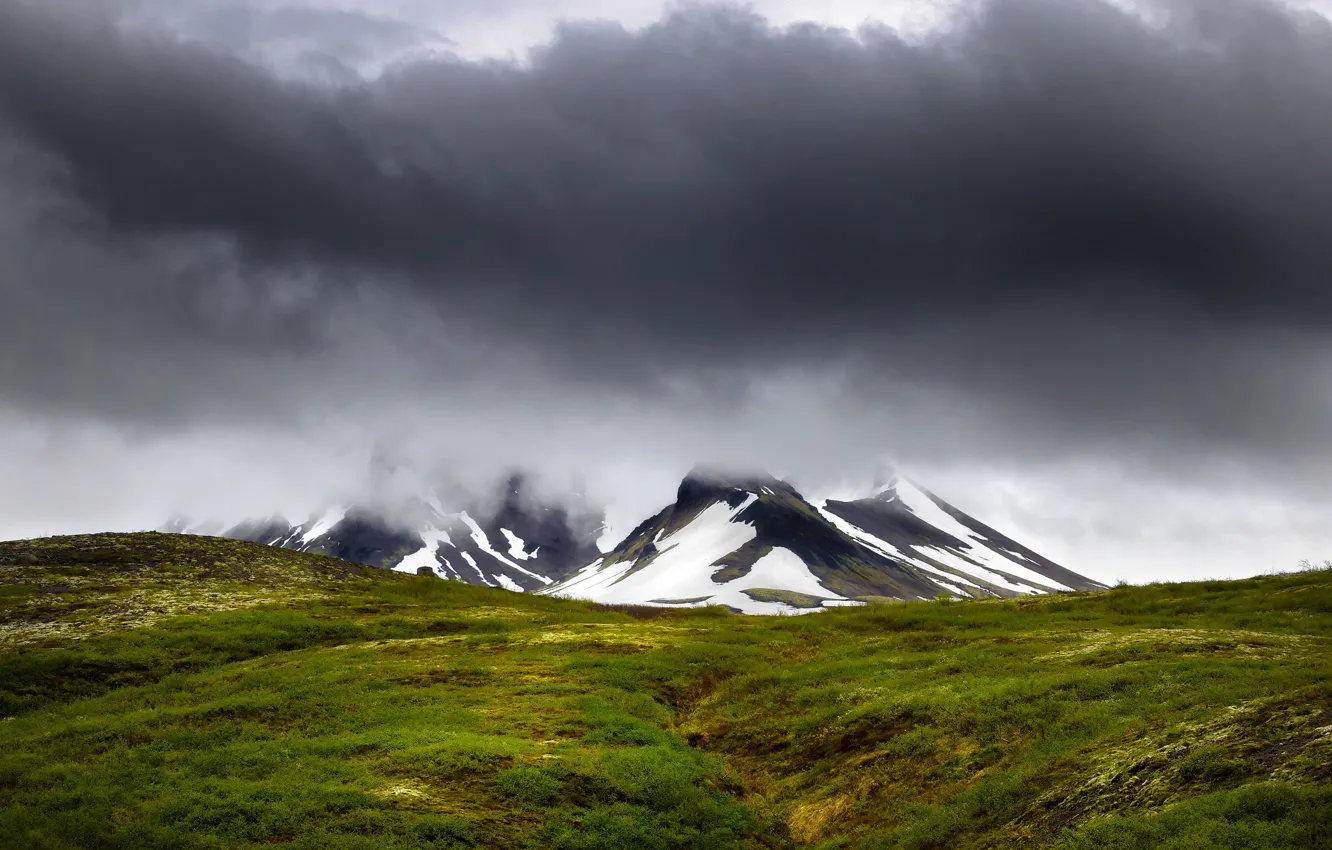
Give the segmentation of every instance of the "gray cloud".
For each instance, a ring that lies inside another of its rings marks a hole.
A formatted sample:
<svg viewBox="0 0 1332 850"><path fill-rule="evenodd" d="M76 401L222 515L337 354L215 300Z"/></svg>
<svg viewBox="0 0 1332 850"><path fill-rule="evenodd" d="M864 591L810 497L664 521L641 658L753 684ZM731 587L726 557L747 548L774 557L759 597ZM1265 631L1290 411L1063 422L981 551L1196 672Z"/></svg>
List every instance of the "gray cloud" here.
<svg viewBox="0 0 1332 850"><path fill-rule="evenodd" d="M443 465L530 463L560 474L593 466L609 491L622 479L666 480L700 456L826 478L886 450L938 471L985 461L1055 476L1068 458L1145 465L1158 479L1201 480L1224 457L1272 498L1312 498L1332 470L1325 437L1332 425L1332 195L1332 25L1263 0L1157 3L1164 27L1095 0L994 0L933 40L905 42L886 29L773 28L754 13L688 8L634 33L610 23L569 24L521 65L412 54L371 78L353 67L436 39L432 31L359 13L226 8L192 17L187 40L64 6L0 0L0 396L20 418L108 419L139 432L191 436L224 423L249 429L340 430L339 444L389 443ZM272 43L342 66L327 85L257 60ZM1122 512L1095 530L1111 537Z"/></svg>
<svg viewBox="0 0 1332 850"><path fill-rule="evenodd" d="M1320 231L1332 204L1318 188L1332 166L1332 29L1321 18L1292 16L1262 2L1225 2L1197 15L1175 3L1176 24L1160 31L1102 3L999 0L942 41L910 47L886 31L772 30L753 15L707 8L679 13L638 34L607 25L569 26L525 68L444 60L411 62L364 86L323 91L284 83L226 56L92 28L62 27L11 2L6 7L2 101L15 127L66 161L72 186L112 227L135 233L218 231L234 235L247 255L261 261L301 259L358 263L416 276L432 296L498 290L581 320L634 321L636 334L723 340L743 350L779 321L808 336L863 337L904 322L1098 288L1145 290L1219 317L1325 321L1330 313L1326 277L1332 258Z"/></svg>
<svg viewBox="0 0 1332 850"><path fill-rule="evenodd" d="M382 4L368 2L360 8L341 2L334 7L308 3L274 3L267 0L182 0L173 3L160 0L52 0L40 5L51 14L126 33L140 40L147 38L190 43L195 47L222 52L293 78L313 83L350 84L397 61L453 49L456 45L426 19L400 20L394 14L405 10L400 3L386 15Z"/></svg>

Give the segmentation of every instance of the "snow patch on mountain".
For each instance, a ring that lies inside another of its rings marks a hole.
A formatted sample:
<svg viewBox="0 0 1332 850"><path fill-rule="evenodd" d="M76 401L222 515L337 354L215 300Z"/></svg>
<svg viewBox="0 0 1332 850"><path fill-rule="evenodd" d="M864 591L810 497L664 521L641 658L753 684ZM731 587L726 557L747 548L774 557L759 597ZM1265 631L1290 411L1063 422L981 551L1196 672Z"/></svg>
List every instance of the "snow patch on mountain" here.
<svg viewBox="0 0 1332 850"><path fill-rule="evenodd" d="M476 560L469 553L461 552L460 555L471 567L476 573L481 582L488 586L495 586L492 582L488 580L483 572L479 567Z"/></svg>
<svg viewBox="0 0 1332 850"><path fill-rule="evenodd" d="M969 544L969 550L964 553L966 557L979 562L984 567L997 569L1009 574L1024 583L1019 584L997 575L998 583L1028 592L1038 591L1042 588L1052 588L1056 590L1068 590L1072 589L1032 570L1013 559L991 549L983 539L943 510L925 493L906 479L899 479L896 488L897 497L912 513L936 528ZM951 565L969 571L976 570L976 565L965 562Z"/></svg>
<svg viewBox="0 0 1332 850"><path fill-rule="evenodd" d="M539 580L545 585L549 585L553 583L553 579L512 563L512 567L522 573L532 578Z"/></svg>
<svg viewBox="0 0 1332 850"><path fill-rule="evenodd" d="M477 522L467 512L463 512L459 517L470 529L472 538L478 549L506 565L521 570L523 569L492 546L485 532Z"/></svg>
<svg viewBox="0 0 1332 850"><path fill-rule="evenodd" d="M307 530L302 534L301 544L308 544L327 533L345 518L347 511L346 507L334 507L326 512Z"/></svg>
<svg viewBox="0 0 1332 850"><path fill-rule="evenodd" d="M620 561L603 566L595 562L582 570L572 578L552 588L551 592L559 595L593 598L605 602L640 602L653 599L711 596L718 586L711 581L712 564L754 538L757 532L751 525L731 521L756 498L751 495L739 507L733 508L723 503L711 504L680 530L661 539L649 569L634 570L634 562Z"/></svg>
<svg viewBox="0 0 1332 850"><path fill-rule="evenodd" d="M794 552L783 547L774 547L770 552L757 560L749 573L722 586L726 591L738 593L744 589L765 588L789 590L835 600L844 600L842 596L827 589Z"/></svg>
<svg viewBox="0 0 1332 850"><path fill-rule="evenodd" d="M599 560L580 571L576 576L548 590L555 595L589 598L608 603L668 604L659 600L703 599L702 604L725 605L750 614L802 613L811 609L798 609L782 603L753 600L742 591L761 588L795 591L850 605L851 601L826 588L794 551L777 546L756 560L745 576L720 584L712 578L719 568L714 564L756 538L755 527L736 518L759 497L751 492L736 508L720 501L707 506L685 526L670 533L659 532L653 539L658 551L645 566L629 561L615 562L603 567Z"/></svg>
<svg viewBox="0 0 1332 850"><path fill-rule="evenodd" d="M889 543L855 526L826 509L826 501L822 501L814 505L820 514L839 530L876 552L929 574L930 579L960 596L971 596L963 587L973 588L979 590L980 586L968 580L911 556ZM968 565L967 570L975 570L974 566ZM1028 588L1019 588L1025 592ZM1000 584L1008 584L1004 580Z"/></svg>
<svg viewBox="0 0 1332 850"><path fill-rule="evenodd" d="M946 548L921 546L919 550L937 562L966 572L975 577L1019 593L1033 595L1047 592L1053 582L1046 580L1035 586L1016 581L1000 573L979 565L976 561L981 561L986 553L970 550L964 555ZM950 579L956 581L956 576L949 575Z"/></svg>
<svg viewBox="0 0 1332 850"><path fill-rule="evenodd" d="M429 525L426 530L421 533L423 547L407 556L394 568L398 571L415 574L420 567L427 567L433 570L440 564L437 554L440 544L451 545L452 541L448 533Z"/></svg>
<svg viewBox="0 0 1332 850"><path fill-rule="evenodd" d="M519 537L507 528L501 528L500 531L507 540L509 544L509 553L512 558L516 560L527 560L530 556L525 550L526 543Z"/></svg>

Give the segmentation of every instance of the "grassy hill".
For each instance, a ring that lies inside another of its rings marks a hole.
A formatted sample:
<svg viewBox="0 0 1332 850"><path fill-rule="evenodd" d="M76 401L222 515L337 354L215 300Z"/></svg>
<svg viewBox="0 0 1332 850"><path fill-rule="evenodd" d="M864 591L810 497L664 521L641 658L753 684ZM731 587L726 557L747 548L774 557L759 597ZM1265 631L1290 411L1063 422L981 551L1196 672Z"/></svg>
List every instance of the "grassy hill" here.
<svg viewBox="0 0 1332 850"><path fill-rule="evenodd" d="M743 617L720 610L620 609L377 571L329 559L218 539L135 533L0 543L0 846L20 848L226 848L280 845L314 848L1007 848L1332 848L1332 571L1238 581L1139 587L1015 600L885 604L786 618Z"/></svg>

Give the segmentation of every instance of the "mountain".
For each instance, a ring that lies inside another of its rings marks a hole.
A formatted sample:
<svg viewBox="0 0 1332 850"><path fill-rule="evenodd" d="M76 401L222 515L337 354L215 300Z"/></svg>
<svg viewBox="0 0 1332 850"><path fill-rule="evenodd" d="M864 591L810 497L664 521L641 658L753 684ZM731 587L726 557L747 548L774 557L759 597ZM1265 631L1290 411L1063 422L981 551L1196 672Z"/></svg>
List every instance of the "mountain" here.
<svg viewBox="0 0 1332 850"><path fill-rule="evenodd" d="M391 511L337 507L297 525L279 517L247 522L221 532L221 536L329 556L396 571L425 574L475 584L619 603L677 606L723 605L744 613L785 613L856 604L875 599L932 599L942 594L958 597L1008 597L1063 590L1097 589L1104 586L1069 570L982 523L892 470L882 471L873 487L844 499L804 497L792 484L765 474L735 477L695 468L679 485L674 502L643 522L604 556L596 543L604 528L604 514L578 496L553 502L535 496L523 475L512 475L490 499L449 497L454 504L447 508L433 489ZM162 530L217 533L174 522Z"/></svg>
<svg viewBox="0 0 1332 850"><path fill-rule="evenodd" d="M600 555L595 543L604 528L604 515L572 498L562 505L549 504L533 494L522 476L514 475L492 499L470 499L471 503L447 508L433 491L390 512L364 507L335 507L296 526L281 518L250 521L226 530L220 536L318 554L397 571L432 575L474 584L528 592L554 583ZM181 531L179 523L162 530Z"/></svg>
<svg viewBox="0 0 1332 850"><path fill-rule="evenodd" d="M675 502L642 523L617 547L564 581L542 588L540 592L609 602L667 605L723 605L748 613L776 613L853 604L876 598L931 599L942 593L957 597L1008 597L1056 591L1099 589L1103 585L1060 566L971 517L908 479L892 474L861 498L808 500L790 484L767 475L736 479L696 469L680 484Z"/></svg>

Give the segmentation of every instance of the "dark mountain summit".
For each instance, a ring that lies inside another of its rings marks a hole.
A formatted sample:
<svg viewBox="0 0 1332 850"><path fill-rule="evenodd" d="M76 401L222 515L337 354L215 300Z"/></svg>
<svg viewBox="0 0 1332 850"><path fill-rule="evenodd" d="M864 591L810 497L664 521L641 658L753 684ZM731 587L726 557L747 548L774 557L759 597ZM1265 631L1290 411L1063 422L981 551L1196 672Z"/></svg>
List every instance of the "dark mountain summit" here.
<svg viewBox="0 0 1332 850"><path fill-rule="evenodd" d="M768 475L728 477L696 469L679 486L675 502L644 522L601 559L546 592L617 602L720 604L755 613L856 602L867 597L932 598L942 593L958 596L1015 596L1061 589L1091 589L1103 586L1053 563L888 470L880 476L872 493L852 500L807 499L792 485Z"/></svg>

